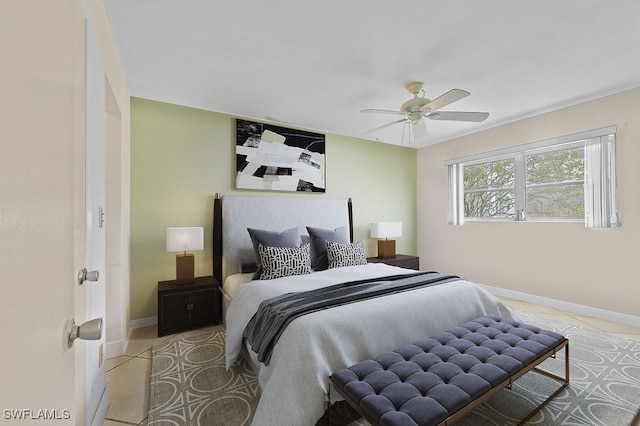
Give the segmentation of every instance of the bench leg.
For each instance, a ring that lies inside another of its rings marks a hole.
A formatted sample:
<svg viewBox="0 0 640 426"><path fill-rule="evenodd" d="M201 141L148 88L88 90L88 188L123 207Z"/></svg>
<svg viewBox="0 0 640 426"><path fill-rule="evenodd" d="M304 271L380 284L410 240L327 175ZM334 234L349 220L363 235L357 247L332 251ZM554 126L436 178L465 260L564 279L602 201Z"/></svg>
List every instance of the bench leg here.
<svg viewBox="0 0 640 426"><path fill-rule="evenodd" d="M532 370L538 373L562 382L561 386L554 392L550 396L518 424L520 425L524 425L533 417L544 408L544 406L554 398L568 386L570 377L569 372L569 341L567 340L564 347L565 355L565 376L563 377L557 375L541 369L537 367L533 368Z"/></svg>

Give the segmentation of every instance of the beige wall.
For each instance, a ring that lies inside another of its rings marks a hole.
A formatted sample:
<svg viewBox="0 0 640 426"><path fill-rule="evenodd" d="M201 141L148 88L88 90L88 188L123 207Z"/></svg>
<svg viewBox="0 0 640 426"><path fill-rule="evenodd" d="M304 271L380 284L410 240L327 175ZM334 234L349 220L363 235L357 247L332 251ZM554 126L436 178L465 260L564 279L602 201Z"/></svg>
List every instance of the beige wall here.
<svg viewBox="0 0 640 426"><path fill-rule="evenodd" d="M634 89L499 127L444 143L420 149L418 153L418 252L421 258L421 267L459 274L469 280L511 291L595 309L635 317L618 319L637 320L640 315L640 305L638 301L640 263L637 255L640 244L640 166L640 89ZM462 226L447 225L448 196L447 187L447 168L442 164L447 159L603 127L617 125L617 170L619 209L623 225L620 229L600 230L586 229L583 224L561 223L528 223L524 222L492 223L468 222Z"/></svg>
<svg viewBox="0 0 640 426"><path fill-rule="evenodd" d="M165 228L173 226L205 226L205 251L195 253L196 275L208 275L212 274L211 245L213 194L305 197L352 198L354 203L354 239L366 241L369 256L376 254L375 240L369 239L369 223L375 221L403 221L403 237L397 239L397 252L408 254L416 254L416 150L330 134L326 134L326 194L300 194L240 191L234 190L235 156L235 117L223 114L141 99L133 98L131 102L131 319L147 319L156 315L157 305L156 289L158 281L175 278L175 254L165 252Z"/></svg>

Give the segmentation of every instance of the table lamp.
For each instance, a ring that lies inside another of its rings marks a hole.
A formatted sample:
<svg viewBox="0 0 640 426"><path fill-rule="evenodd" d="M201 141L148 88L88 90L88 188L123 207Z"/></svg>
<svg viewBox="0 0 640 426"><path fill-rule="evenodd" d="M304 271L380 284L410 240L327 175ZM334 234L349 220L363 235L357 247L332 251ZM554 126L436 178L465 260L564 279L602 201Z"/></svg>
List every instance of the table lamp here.
<svg viewBox="0 0 640 426"><path fill-rule="evenodd" d="M395 240L389 240L390 237L398 237L402 236L402 222L376 222L371 224L371 238L378 238L378 258L392 258L396 256L395 245Z"/></svg>
<svg viewBox="0 0 640 426"><path fill-rule="evenodd" d="M177 284L195 283L194 274L194 254L186 251L203 250L203 227L176 227L174 228L166 228L166 248L167 252L179 252L176 256L176 280Z"/></svg>

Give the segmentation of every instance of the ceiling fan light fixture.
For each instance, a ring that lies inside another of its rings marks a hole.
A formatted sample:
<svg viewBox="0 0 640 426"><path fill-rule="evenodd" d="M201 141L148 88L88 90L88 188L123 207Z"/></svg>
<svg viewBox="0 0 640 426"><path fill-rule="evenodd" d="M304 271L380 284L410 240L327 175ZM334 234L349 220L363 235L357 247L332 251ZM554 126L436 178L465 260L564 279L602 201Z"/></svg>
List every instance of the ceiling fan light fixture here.
<svg viewBox="0 0 640 426"><path fill-rule="evenodd" d="M408 121L412 123L415 124L422 122L424 117L422 112L418 111L414 111L409 114L407 122Z"/></svg>
<svg viewBox="0 0 640 426"><path fill-rule="evenodd" d="M483 122L490 114L485 112L447 111L440 111L440 109L450 104L471 95L468 91L460 89L452 89L436 98L432 100L425 97L423 91L424 83L420 82L413 82L406 85L406 89L414 96L402 104L399 110L364 109L362 112L373 113L381 113L399 115L403 115L404 118L383 125L363 133L363 135L386 128L401 122L411 125L416 140L427 136L427 131L425 119L474 122ZM419 97L422 92L423 96Z"/></svg>

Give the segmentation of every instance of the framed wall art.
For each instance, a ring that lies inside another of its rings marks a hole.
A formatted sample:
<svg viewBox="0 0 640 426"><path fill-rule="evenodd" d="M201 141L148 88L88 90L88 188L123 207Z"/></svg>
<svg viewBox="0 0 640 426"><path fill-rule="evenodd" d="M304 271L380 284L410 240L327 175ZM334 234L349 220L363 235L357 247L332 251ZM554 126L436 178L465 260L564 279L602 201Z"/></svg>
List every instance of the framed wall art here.
<svg viewBox="0 0 640 426"><path fill-rule="evenodd" d="M325 135L322 134L240 119L236 119L236 189L325 193Z"/></svg>

